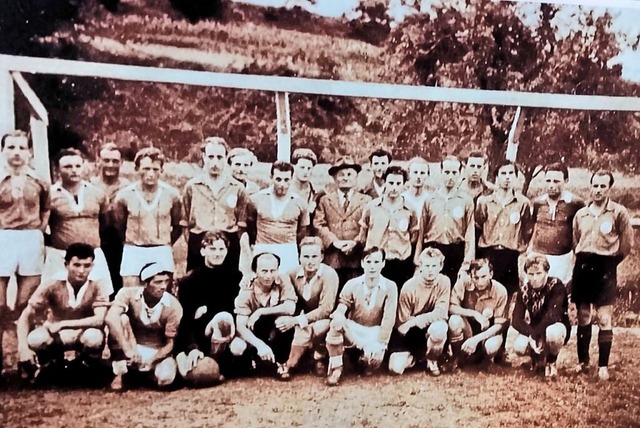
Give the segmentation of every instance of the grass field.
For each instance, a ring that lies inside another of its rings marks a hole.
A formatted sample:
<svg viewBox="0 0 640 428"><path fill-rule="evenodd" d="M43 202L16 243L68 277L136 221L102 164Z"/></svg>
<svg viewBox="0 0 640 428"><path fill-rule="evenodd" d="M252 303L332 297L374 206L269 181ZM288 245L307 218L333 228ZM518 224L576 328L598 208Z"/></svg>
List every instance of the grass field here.
<svg viewBox="0 0 640 428"><path fill-rule="evenodd" d="M432 378L420 371L411 372L400 378L382 374L367 379L348 374L338 388L327 388L320 379L307 375L295 378L289 384L266 378L233 380L215 388L166 392L132 390L122 394L108 393L102 390L20 390L16 388L0 389L0 426L7 428L35 426L60 427L191 427L246 426L259 427L292 426L315 427L523 427L640 427L640 369L636 361L640 352L640 332L636 330L616 331L612 360L612 380L604 384L589 376L573 376L568 370L575 365L575 338L562 350L559 360L560 376L550 383L526 370L526 359L520 359L521 367L508 368L490 367L486 373L471 368L459 373ZM597 351L593 340L592 355Z"/></svg>

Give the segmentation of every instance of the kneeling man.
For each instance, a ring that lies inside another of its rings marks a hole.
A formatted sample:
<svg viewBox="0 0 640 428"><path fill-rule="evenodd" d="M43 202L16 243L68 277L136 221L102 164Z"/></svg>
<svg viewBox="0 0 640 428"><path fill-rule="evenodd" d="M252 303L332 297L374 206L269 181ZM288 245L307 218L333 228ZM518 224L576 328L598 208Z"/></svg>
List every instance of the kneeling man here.
<svg viewBox="0 0 640 428"><path fill-rule="evenodd" d="M103 330L105 317L109 303L108 297L100 284L88 279L93 265L94 257L94 248L88 244L75 243L68 245L64 258L64 263L67 273L66 279L43 284L30 299L18 321L17 330L19 359L25 375L33 373L36 364L42 366L54 363L62 363L63 354L67 350L79 351L85 363L94 362L100 358L104 345L104 335ZM46 317L46 321L32 330L36 318Z"/></svg>
<svg viewBox="0 0 640 428"><path fill-rule="evenodd" d="M246 285L242 283L239 294L235 301L235 308L237 331L238 336L231 342L230 349L235 356L243 355L254 363L261 363L261 367L269 371L276 368L279 378L285 371L284 364L289 354L294 330L283 332L277 328L278 317L294 315L297 297L288 276L279 274L280 258L272 253L260 253L253 257L251 268L255 275Z"/></svg>
<svg viewBox="0 0 640 428"><path fill-rule="evenodd" d="M512 326L519 333L513 345L515 352L521 355L530 355L532 359L532 367L536 368L537 363L545 360L545 377L553 377L557 376L556 360L561 348L568 342L570 335L570 323L568 313L568 297L564 284L557 278L548 276L550 265L546 257L542 255L534 255L527 258L524 265L525 279L517 296L512 319Z"/></svg>
<svg viewBox="0 0 640 428"><path fill-rule="evenodd" d="M342 374L344 347L354 347L364 353L361 359L365 366L367 374L379 368L383 360L395 322L398 297L396 283L382 276L381 272L385 265L385 251L375 246L364 251L361 263L365 274L348 281L340 294L338 306L331 316L330 328L326 340L326 345L329 356L329 363L327 384L332 387L339 383Z"/></svg>
<svg viewBox="0 0 640 428"><path fill-rule="evenodd" d="M462 275L454 287L451 294L449 313L449 334L453 357L454 369L460 359L468 360L472 356L472 360L478 362L484 359L491 360L500 352L504 352L504 337L507 325L507 304L508 298L507 291L503 285L493 279L493 269L488 259L475 259L470 264L468 275Z"/></svg>
<svg viewBox="0 0 640 428"><path fill-rule="evenodd" d="M392 353L389 360L389 370L394 374L402 374L407 368L411 367L418 361L426 359L427 371L434 376L440 375L438 360L442 353L447 340L448 325L447 324L451 287L449 278L441 273L444 263L444 256L440 250L433 248L427 248L419 255L417 273L405 283L400 292L398 306L397 326L392 337Z"/></svg>
<svg viewBox="0 0 640 428"><path fill-rule="evenodd" d="M128 366L142 372L153 372L154 380L158 386L164 387L172 384L177 373L176 362L173 356L174 340L183 314L183 310L178 300L166 291L173 281L172 266L166 267L158 263L149 263L141 269L139 277L142 287L125 287L118 292L107 314L106 319L111 341L110 346L113 362L113 370L115 377L111 385L112 390L123 390L123 375L128 373Z"/></svg>
<svg viewBox="0 0 640 428"><path fill-rule="evenodd" d="M294 330L293 340L290 353L280 378L284 380L290 379L289 370L297 366L307 349L314 348L315 374L324 376L326 372L323 351L320 346L324 344L326 334L329 329L329 316L335 307L339 280L338 275L334 269L322 262L323 258L322 241L319 237L305 237L300 244L300 266L289 273L289 277L293 285L298 298L297 316L283 316L276 321L276 325L280 331Z"/></svg>

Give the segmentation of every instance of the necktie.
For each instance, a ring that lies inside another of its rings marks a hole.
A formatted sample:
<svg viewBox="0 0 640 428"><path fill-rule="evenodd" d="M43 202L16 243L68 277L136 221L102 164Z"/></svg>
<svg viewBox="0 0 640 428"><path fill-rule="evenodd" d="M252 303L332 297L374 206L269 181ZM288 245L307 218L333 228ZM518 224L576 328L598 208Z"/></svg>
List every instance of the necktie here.
<svg viewBox="0 0 640 428"><path fill-rule="evenodd" d="M344 193L343 195L343 199L342 206L344 211L346 211L349 205L348 193Z"/></svg>

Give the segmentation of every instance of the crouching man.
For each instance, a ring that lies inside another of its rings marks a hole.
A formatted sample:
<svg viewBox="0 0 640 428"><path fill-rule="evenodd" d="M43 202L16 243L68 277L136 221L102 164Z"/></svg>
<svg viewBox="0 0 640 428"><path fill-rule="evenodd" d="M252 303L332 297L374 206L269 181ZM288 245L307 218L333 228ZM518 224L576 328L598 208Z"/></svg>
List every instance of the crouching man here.
<svg viewBox="0 0 640 428"><path fill-rule="evenodd" d="M438 360L442 354L447 340L448 324L447 325L451 287L449 278L441 273L444 263L444 256L440 250L433 248L427 248L419 255L417 272L414 277L408 280L400 291L396 328L392 336L391 347L393 351L389 359L389 369L391 373L399 375L419 361L426 359L428 373L434 376L440 375Z"/></svg>
<svg viewBox="0 0 640 428"><path fill-rule="evenodd" d="M94 257L94 248L88 244L74 243L68 246L64 258L64 264L67 272L66 279L43 284L30 299L18 321L17 330L19 359L21 368L25 377L35 373L36 365L54 367L62 364L65 351L74 350L79 352L84 363L90 366L100 359L104 345L104 335L103 330L105 317L109 303L108 297L100 284L88 279L93 265ZM47 320L32 329L38 318Z"/></svg>
<svg viewBox="0 0 640 428"><path fill-rule="evenodd" d="M216 231L206 231L202 237L200 253L204 261L204 265L195 267L187 276L180 280L178 290L178 298L183 308L183 316L176 340L176 359L179 373L188 384L203 386L224 380L219 374L228 375L232 368L229 346L235 334L235 323L233 317L234 301L239 292L239 286L242 276L238 268L237 260L230 263L228 256L230 241L224 232Z"/></svg>
<svg viewBox="0 0 640 428"><path fill-rule="evenodd" d="M111 340L110 347L112 353L114 378L111 385L112 390L123 390L123 376L131 368L141 372L153 372L155 383L162 388L171 385L176 377L177 367L173 355L174 342L182 316L183 310L178 300L166 291L174 279L169 267L165 267L158 263L149 263L141 269L139 276L141 287L125 287L118 292L107 314L106 320Z"/></svg>
<svg viewBox="0 0 640 428"><path fill-rule="evenodd" d="M453 357L453 368L457 367L458 362L473 362L490 361L500 352L504 352L504 339L507 323L506 312L508 297L505 287L493 279L493 272L491 264L487 259L476 259L470 263L468 275L462 275L453 288L451 295L449 313L449 334Z"/></svg>
<svg viewBox="0 0 640 428"><path fill-rule="evenodd" d="M363 252L362 265L365 274L347 282L340 294L338 306L331 316L330 329L326 338L326 345L329 356L328 378L326 382L330 387L339 384L343 368L343 356L345 347L354 347L363 353L361 360L365 367L365 373L369 374L380 367L386 351L395 322L398 296L396 284L382 276L381 272L385 265L385 251L377 247L373 247Z"/></svg>
<svg viewBox="0 0 640 428"><path fill-rule="evenodd" d="M525 277L516 301L512 319L512 326L518 333L514 343L514 351L520 355L530 355L532 359L532 368L537 368L538 363L545 362L545 377L551 378L557 376L556 360L561 348L567 343L570 337L570 323L568 313L568 301L567 292L564 285L559 279L549 276L550 265L546 257L542 255L534 255L527 258L524 265Z"/></svg>
<svg viewBox="0 0 640 428"><path fill-rule="evenodd" d="M307 350L311 347L314 351L315 373L320 376L326 375L325 353L322 348L329 328L329 317L335 306L338 289L339 278L335 270L322 262L323 258L322 241L319 237L305 237L300 244L300 266L289 273L289 277L294 287L298 300L297 316L282 316L275 323L280 332L295 329L289 357L283 368L280 378L287 381L290 377L289 370L296 367Z"/></svg>
<svg viewBox="0 0 640 428"><path fill-rule="evenodd" d="M242 282L240 291L235 301L236 324L238 337L231 342L230 349L235 356L243 356L244 360L237 361L241 365L249 361L264 370L276 374L280 377L284 372L284 364L288 357L293 336L293 330L282 332L277 327L278 317L294 315L297 297L288 276L279 274L280 258L272 253L262 253L254 256L251 266L254 275L246 285Z"/></svg>

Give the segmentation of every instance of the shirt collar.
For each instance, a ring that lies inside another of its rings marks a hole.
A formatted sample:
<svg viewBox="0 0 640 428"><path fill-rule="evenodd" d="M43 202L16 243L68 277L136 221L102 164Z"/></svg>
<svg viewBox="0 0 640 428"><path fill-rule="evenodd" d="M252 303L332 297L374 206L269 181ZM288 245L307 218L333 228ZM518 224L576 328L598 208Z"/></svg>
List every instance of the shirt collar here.
<svg viewBox="0 0 640 428"><path fill-rule="evenodd" d="M316 273L312 279L316 277L322 277L323 275L324 269L324 264L320 264L320 265ZM305 277L304 269L303 269L301 265L296 274L296 279L301 279Z"/></svg>
<svg viewBox="0 0 640 428"><path fill-rule="evenodd" d="M411 211L412 209L405 196L401 194L400 196L402 199L402 209L408 210ZM374 199L373 199L371 203L376 206L382 206L383 202L383 196L379 196L378 198Z"/></svg>
<svg viewBox="0 0 640 428"><path fill-rule="evenodd" d="M509 205L515 201L517 202L521 201L522 196L521 195L521 194L515 191L514 191L511 199L509 199L506 205ZM493 192L490 196L491 200L495 202L495 203L502 204L502 202L498 199L497 192Z"/></svg>
<svg viewBox="0 0 640 428"><path fill-rule="evenodd" d="M232 178L226 171L221 174L220 182L223 184L221 186L222 188L236 184L241 184L240 182ZM206 172L202 172L193 179L195 184L208 184L211 180Z"/></svg>
<svg viewBox="0 0 640 428"><path fill-rule="evenodd" d="M29 176L34 179L38 179L38 176L36 172L32 169L28 167L25 167L22 172L26 175ZM10 175L7 170L7 166L3 166L1 167L0 168L0 182L5 180L6 178L10 176Z"/></svg>
<svg viewBox="0 0 640 428"><path fill-rule="evenodd" d="M158 303L154 307L154 308L158 306L159 305L161 305L168 308L171 306L171 296L168 292L164 292L163 295ZM144 291L144 287L140 287L135 299L142 300L146 306L146 304L143 293Z"/></svg>
<svg viewBox="0 0 640 428"><path fill-rule="evenodd" d="M570 192L564 189L558 201L562 201L566 203L570 203L573 201L574 195ZM546 193L540 197L540 201L546 202L550 200L549 195Z"/></svg>

